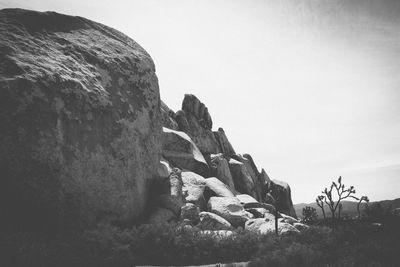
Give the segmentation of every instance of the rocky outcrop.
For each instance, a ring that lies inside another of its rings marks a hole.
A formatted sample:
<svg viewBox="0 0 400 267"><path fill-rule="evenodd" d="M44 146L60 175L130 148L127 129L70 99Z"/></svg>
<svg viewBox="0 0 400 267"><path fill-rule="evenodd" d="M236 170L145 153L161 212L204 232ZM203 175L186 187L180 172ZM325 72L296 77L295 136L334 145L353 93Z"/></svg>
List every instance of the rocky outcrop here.
<svg viewBox="0 0 400 267"><path fill-rule="evenodd" d="M180 130L186 132L192 139L202 153L207 154L216 154L219 152L219 148L218 143L212 131L212 120L207 108L198 98L193 95L186 94L183 101L182 106L182 111L177 111L177 120Z"/></svg>
<svg viewBox="0 0 400 267"><path fill-rule="evenodd" d="M190 170L197 173L201 175L207 175L209 172L209 168L205 159L200 151L187 134L183 132L173 130L163 127L162 142L162 155L174 166L176 166L182 169Z"/></svg>
<svg viewBox="0 0 400 267"><path fill-rule="evenodd" d="M230 171L229 166L227 159L222 155L224 154L213 154L210 156L211 160L211 165L210 167L211 171L211 175L217 178L221 181L228 186L233 193L236 191L235 188L232 176Z"/></svg>
<svg viewBox="0 0 400 267"><path fill-rule="evenodd" d="M260 174L251 156L247 154L241 155L239 154L234 157L239 161L244 164L244 167L249 175L250 175L253 185L254 196L258 201L262 201L263 199L263 191L264 187L260 180Z"/></svg>
<svg viewBox="0 0 400 267"><path fill-rule="evenodd" d="M222 217L232 224L232 226L236 227L240 226L244 226L244 224L249 218L249 214L245 212L244 208L236 197L211 197L208 203L208 210Z"/></svg>
<svg viewBox="0 0 400 267"><path fill-rule="evenodd" d="M231 191L228 186L216 178L213 177L205 179L206 185L205 191L204 194L206 199L208 199L213 196L226 197L233 197L235 196Z"/></svg>
<svg viewBox="0 0 400 267"><path fill-rule="evenodd" d="M51 12L44 13L14 9L0 11L0 175L0 194L6 201L0 201L2 221L9 227L17 225L22 229L40 229L47 232L61 230L81 230L101 222L128 224L138 221L156 223L180 219L187 222L186 227L200 226L227 227L244 226L245 222L254 217L269 218L274 208L266 203L268 195L277 200L278 211L282 212L281 225L297 223L290 195L290 187L285 183L270 179L264 170L260 172L249 154L236 154L223 129L212 132L213 122L206 106L194 95L185 95L181 110L175 112L160 100L154 64L149 55L135 42L120 32L83 18L67 16ZM207 209L207 199L209 212L198 213Z"/></svg>
<svg viewBox="0 0 400 267"><path fill-rule="evenodd" d="M216 130L214 133L214 135L219 145L219 149L221 153L225 155L230 157L231 156L236 155L236 153L228 139L223 129L224 128L219 128L217 132Z"/></svg>
<svg viewBox="0 0 400 267"><path fill-rule="evenodd" d="M251 203L258 203L258 201L256 199L249 195L245 194L237 194L236 196L242 205L245 205Z"/></svg>
<svg viewBox="0 0 400 267"><path fill-rule="evenodd" d="M182 187L184 197L185 197L186 202L192 203L198 206L201 210L205 210L206 206L206 202L204 196L204 190L206 185L205 178L195 173L187 171L183 171L182 173L183 189Z"/></svg>
<svg viewBox="0 0 400 267"><path fill-rule="evenodd" d="M227 229L233 226L226 220L220 216L214 213L208 212L202 212L199 214L200 220L199 227L203 229Z"/></svg>
<svg viewBox="0 0 400 267"><path fill-rule="evenodd" d="M232 175L235 187L235 189L239 192L243 194L247 194L257 199L257 195L255 191L255 186L253 180L246 167L243 163L239 161L232 158L229 161L229 165L230 171Z"/></svg>
<svg viewBox="0 0 400 267"><path fill-rule="evenodd" d="M246 221L245 225L245 229L249 231L256 232L262 234L274 233L275 231L275 219L274 215L270 214L265 214L267 215L263 218L249 219L251 220ZM278 222L278 234L282 235L290 233L296 233L300 232L295 227L288 223L284 223L280 222L279 224Z"/></svg>
<svg viewBox="0 0 400 267"><path fill-rule="evenodd" d="M271 193L272 197L273 196L277 203L277 207L278 211L287 215L297 218L293 205L291 197L291 190L289 186L286 182L284 182L277 180L272 180L270 184L269 185L269 189ZM269 203L272 204L274 203Z"/></svg>
<svg viewBox="0 0 400 267"><path fill-rule="evenodd" d="M8 202L1 202L2 222L10 227L37 229L48 232L53 230L82 228L93 225L100 220L127 222L135 220L143 213L148 197L148 181L157 175L157 166L159 162L161 129L159 88L153 61L147 52L134 41L119 31L83 18L58 14L54 12L39 12L16 9L2 9L0 13L0 123L1 127L0 142L0 194Z"/></svg>

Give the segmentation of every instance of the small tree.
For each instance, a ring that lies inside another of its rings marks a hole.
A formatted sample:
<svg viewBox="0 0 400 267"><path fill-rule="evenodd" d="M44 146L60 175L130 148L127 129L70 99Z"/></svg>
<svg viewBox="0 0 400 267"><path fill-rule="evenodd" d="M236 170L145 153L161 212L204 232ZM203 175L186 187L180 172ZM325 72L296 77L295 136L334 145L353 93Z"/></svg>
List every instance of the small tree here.
<svg viewBox="0 0 400 267"><path fill-rule="evenodd" d="M319 195L316 199L316 201L317 205L321 208L323 215L324 221L326 220L326 216L324 208L324 202L325 196L321 195Z"/></svg>
<svg viewBox="0 0 400 267"><path fill-rule="evenodd" d="M309 206L305 206L302 211L303 219L304 222L309 223L315 222L317 219L317 213L315 208Z"/></svg>
<svg viewBox="0 0 400 267"><path fill-rule="evenodd" d="M357 205L358 219L361 220L361 216L360 207L362 201L366 201L364 202L369 203L369 200L367 196L362 196L359 200L358 204Z"/></svg>
<svg viewBox="0 0 400 267"><path fill-rule="evenodd" d="M266 193L266 199L267 197L270 201L270 205L271 203L274 207L275 227L275 232L277 236L278 234L278 222L279 212L278 207L280 200L281 196L284 195L283 188L277 185L272 182L269 182L267 186Z"/></svg>
<svg viewBox="0 0 400 267"><path fill-rule="evenodd" d="M277 205L277 201L272 195L269 191L266 195L267 200L269 200L269 203L274 206L274 210L275 224L275 233L278 237L279 234L278 229L278 214Z"/></svg>
<svg viewBox="0 0 400 267"><path fill-rule="evenodd" d="M337 183L333 181L329 189L327 188L326 187L324 191L321 192L325 195L324 201L328 206L330 210L332 218L332 229L334 232L335 226L335 214L339 206L341 201L347 198L352 198L358 200L360 200L358 198L354 196L356 192L353 185L348 188L347 189L343 183L342 185L342 179L341 175L338 179ZM336 197L335 198L334 193L336 193Z"/></svg>

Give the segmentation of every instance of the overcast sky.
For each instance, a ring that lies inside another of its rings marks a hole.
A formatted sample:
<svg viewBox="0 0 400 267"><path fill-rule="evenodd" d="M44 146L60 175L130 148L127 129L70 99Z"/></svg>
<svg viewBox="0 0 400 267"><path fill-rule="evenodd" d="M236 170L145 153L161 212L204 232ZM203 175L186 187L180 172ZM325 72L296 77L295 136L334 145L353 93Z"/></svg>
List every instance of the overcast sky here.
<svg viewBox="0 0 400 267"><path fill-rule="evenodd" d="M120 30L135 40L149 52L155 62L162 100L175 111L179 109L185 92L194 94L207 105L214 122L214 128L222 127L238 153L250 153L260 169L264 167L271 178L286 181L291 185L293 202L311 202L321 190L341 174L346 185L354 185L359 195L368 195L372 201L400 197L400 17L400 0L315 0L237 1L147 0L143 1L123 0L104 1L96 0L72 0L68 1L46 0L0 0L0 8L17 7L45 11L49 10L88 18Z"/></svg>

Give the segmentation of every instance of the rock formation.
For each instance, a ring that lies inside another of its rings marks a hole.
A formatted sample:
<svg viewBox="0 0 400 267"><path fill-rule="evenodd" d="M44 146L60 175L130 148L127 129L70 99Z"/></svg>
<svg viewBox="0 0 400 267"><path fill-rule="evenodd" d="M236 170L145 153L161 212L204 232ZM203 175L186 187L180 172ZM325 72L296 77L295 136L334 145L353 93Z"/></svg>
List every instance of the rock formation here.
<svg viewBox="0 0 400 267"><path fill-rule="evenodd" d="M219 128L218 131L214 132L214 135L219 145L219 149L223 155L232 156L236 154L236 153L224 132L223 128Z"/></svg>
<svg viewBox="0 0 400 267"><path fill-rule="evenodd" d="M209 173L209 168L207 163L200 151L191 139L186 133L169 129L164 127L163 129L162 142L162 155L172 164L182 169L191 170L201 175L205 176Z"/></svg>
<svg viewBox="0 0 400 267"><path fill-rule="evenodd" d="M235 192L235 187L232 176L230 171L228 162L226 158L225 158L223 154L212 154L210 157L211 166L210 167L211 171L211 175L217 178L228 186L232 192Z"/></svg>
<svg viewBox="0 0 400 267"><path fill-rule="evenodd" d="M2 221L6 218L10 226L34 228L46 231L61 229L73 229L93 225L100 220L129 222L139 218L147 203L150 180L157 175L161 144L160 96L154 63L148 53L134 41L120 32L98 23L79 17L63 15L52 12L37 12L18 9L5 9L0 11L0 123L1 127L0 144L0 195L7 201L1 201Z"/></svg>
<svg viewBox="0 0 400 267"><path fill-rule="evenodd" d="M186 94L183 101L182 106L182 111L178 111L178 123L180 130L186 132L192 139L202 153L207 154L215 154L219 153L219 146L217 141L212 131L212 120L207 108L198 98L193 95Z"/></svg>
<svg viewBox="0 0 400 267"><path fill-rule="evenodd" d="M211 230L241 226L251 231L270 232L276 207L268 203L268 195L276 199L281 233L298 231L293 225L298 222L292 205L290 187L286 183L270 179L264 169L260 172L250 154L236 154L222 127L213 132L213 122L207 107L196 96L188 94L184 96L181 110L175 112L159 99L158 85L153 62L150 57L139 45L118 31L80 17L72 17L50 12L43 13L23 10L1 10L0 15L0 127L0 173L5 177L0 180L0 194L6 201L0 202L3 212L2 219L11 225L16 222L26 222L36 227L60 229L87 228L103 220L122 223L138 221L149 223L183 220L187 227L197 226ZM9 202L16 203L11 209Z"/></svg>

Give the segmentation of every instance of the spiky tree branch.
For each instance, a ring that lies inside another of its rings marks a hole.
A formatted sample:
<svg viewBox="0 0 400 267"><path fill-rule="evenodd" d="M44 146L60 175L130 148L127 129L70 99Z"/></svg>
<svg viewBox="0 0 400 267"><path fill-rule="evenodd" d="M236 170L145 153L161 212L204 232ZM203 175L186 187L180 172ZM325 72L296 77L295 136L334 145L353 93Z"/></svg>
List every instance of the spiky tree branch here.
<svg viewBox="0 0 400 267"><path fill-rule="evenodd" d="M359 200L358 204L357 204L358 220L361 220L360 206L362 201L366 201L364 202L369 203L369 198L366 196L362 196Z"/></svg>
<svg viewBox="0 0 400 267"><path fill-rule="evenodd" d="M332 218L332 228L334 231L335 225L335 214L339 206L341 201L348 198L352 198L358 200L360 200L358 198L354 196L356 192L353 185L348 188L347 189L343 183L342 185L342 177L340 176L337 181L337 184L334 180L329 188L330 189L326 188L321 192L325 195L323 200L328 206L331 212ZM333 194L333 192L336 193L337 200L335 201Z"/></svg>

